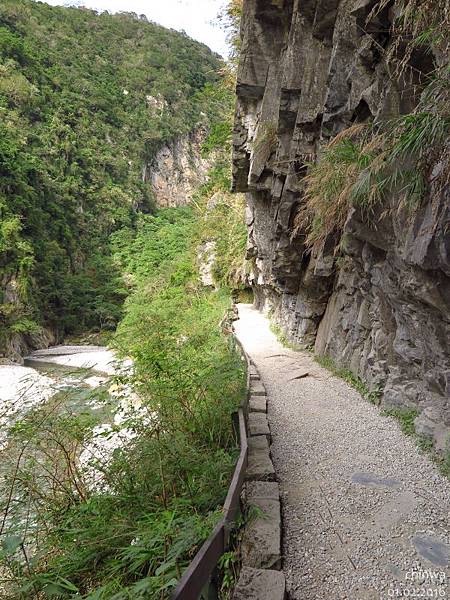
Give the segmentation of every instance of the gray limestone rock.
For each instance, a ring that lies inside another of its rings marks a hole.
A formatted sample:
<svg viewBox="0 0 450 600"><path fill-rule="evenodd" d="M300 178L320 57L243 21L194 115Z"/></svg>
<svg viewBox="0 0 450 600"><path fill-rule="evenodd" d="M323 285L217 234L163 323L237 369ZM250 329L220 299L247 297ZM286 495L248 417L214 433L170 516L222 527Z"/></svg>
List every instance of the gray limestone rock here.
<svg viewBox="0 0 450 600"><path fill-rule="evenodd" d="M420 432L433 438L438 448L443 450L450 432L450 187L448 177L450 143L441 155L431 158L429 194L414 212L402 207L398 193L386 198L384 205L375 207L370 217L356 208L349 208L341 245L335 234L311 250L305 248L305 229L294 221L303 204L304 174L322 144L351 125L374 119L385 119L414 110L420 90L400 76L393 82L381 48L390 48L389 31L394 13L387 9L375 14L372 0L338 0L266 2L262 0L247 0L244 4L241 59L238 73L233 165L234 189L247 193L248 254L254 261L254 286L256 307L269 311L290 342L305 347L313 347L317 354L330 356L341 367L347 367L373 390L382 390L381 405L416 409L422 414L415 422ZM411 58L416 75L425 66L423 55Z"/></svg>
<svg viewBox="0 0 450 600"><path fill-rule="evenodd" d="M210 157L204 158L201 151L201 147L206 135L206 131L200 128L188 135L180 137L171 143L162 147L151 164L144 164L142 174L142 181L151 183L157 205L161 207L169 207L185 205L189 203L193 194L205 177L213 162Z"/></svg>

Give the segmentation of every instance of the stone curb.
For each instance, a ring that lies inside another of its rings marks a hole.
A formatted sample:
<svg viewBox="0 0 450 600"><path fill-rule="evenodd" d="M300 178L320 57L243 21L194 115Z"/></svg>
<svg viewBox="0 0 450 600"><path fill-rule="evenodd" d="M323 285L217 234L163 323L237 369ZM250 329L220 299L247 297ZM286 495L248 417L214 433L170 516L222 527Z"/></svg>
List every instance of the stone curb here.
<svg viewBox="0 0 450 600"><path fill-rule="evenodd" d="M255 412L250 412L248 416L248 424L250 436L258 436L263 435L267 437L268 441L270 441L270 431L267 416L265 413Z"/></svg>
<svg viewBox="0 0 450 600"><path fill-rule="evenodd" d="M251 380L250 383L250 394L253 396L266 396L266 390L264 386L260 380L259 379L257 380Z"/></svg>
<svg viewBox="0 0 450 600"><path fill-rule="evenodd" d="M270 456L269 445L266 436L255 436L248 439L249 452L248 459L248 463L246 473L246 481L273 481L275 478L275 471Z"/></svg>
<svg viewBox="0 0 450 600"><path fill-rule="evenodd" d="M249 401L249 412L256 412L267 413L267 397L265 396L250 396Z"/></svg>
<svg viewBox="0 0 450 600"><path fill-rule="evenodd" d="M251 488L246 492L245 499L246 506L250 511L251 519L243 533L241 548L242 565L248 567L281 570L281 512L278 487L276 482L276 497L274 497L273 490L269 487L269 493L265 492L263 485L260 486L259 494L255 495ZM252 506L256 511L256 516L251 514ZM273 484L274 482L258 482L260 484Z"/></svg>
<svg viewBox="0 0 450 600"><path fill-rule="evenodd" d="M275 480L276 474L270 455L270 430L267 414L267 398L266 391L255 365L251 364L249 369L250 379L250 390L248 422L248 463L246 473L246 481L242 495L243 504L250 510L250 520L243 532L241 547L242 567L239 580L234 591L233 600L284 600L286 596L286 587L284 574L280 571L281 567L281 511L279 485ZM255 516L251 512L251 506L255 509Z"/></svg>
<svg viewBox="0 0 450 600"><path fill-rule="evenodd" d="M239 581L233 595L233 600L284 600L286 596L286 588L284 575L280 571L255 569L247 567L243 567L241 571Z"/></svg>

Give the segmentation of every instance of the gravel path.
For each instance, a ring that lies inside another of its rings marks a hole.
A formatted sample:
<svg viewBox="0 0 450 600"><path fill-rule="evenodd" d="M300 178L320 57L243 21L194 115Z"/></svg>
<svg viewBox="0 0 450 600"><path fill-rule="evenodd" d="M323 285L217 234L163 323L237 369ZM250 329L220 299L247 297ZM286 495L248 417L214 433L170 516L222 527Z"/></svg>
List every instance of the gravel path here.
<svg viewBox="0 0 450 600"><path fill-rule="evenodd" d="M449 598L450 556L450 484L427 458L419 453L413 441L401 432L395 420L381 415L379 410L363 399L354 389L319 366L308 353L289 350L277 341L266 318L249 305L239 305L240 320L235 323L237 335L259 371L268 393L269 417L273 439L272 454L281 490L283 507L283 567L291 600L355 600L400 598Z"/></svg>

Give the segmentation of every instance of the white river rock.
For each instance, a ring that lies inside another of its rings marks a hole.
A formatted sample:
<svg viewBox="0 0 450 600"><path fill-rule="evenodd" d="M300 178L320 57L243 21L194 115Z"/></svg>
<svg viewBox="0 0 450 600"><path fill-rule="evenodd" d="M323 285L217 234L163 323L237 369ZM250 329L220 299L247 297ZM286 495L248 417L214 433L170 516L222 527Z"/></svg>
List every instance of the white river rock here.
<svg viewBox="0 0 450 600"><path fill-rule="evenodd" d="M110 375L114 375L117 371L116 363L118 362L113 351L101 346L56 346L48 349L35 351L30 356L26 357L26 361L30 364L34 362L38 364L52 364L74 368L91 369L96 372Z"/></svg>
<svg viewBox="0 0 450 600"><path fill-rule="evenodd" d="M41 374L32 368L15 365L0 365L0 450L6 447L7 427L11 424L19 417L38 405L45 402L55 393L54 382L51 378Z"/></svg>

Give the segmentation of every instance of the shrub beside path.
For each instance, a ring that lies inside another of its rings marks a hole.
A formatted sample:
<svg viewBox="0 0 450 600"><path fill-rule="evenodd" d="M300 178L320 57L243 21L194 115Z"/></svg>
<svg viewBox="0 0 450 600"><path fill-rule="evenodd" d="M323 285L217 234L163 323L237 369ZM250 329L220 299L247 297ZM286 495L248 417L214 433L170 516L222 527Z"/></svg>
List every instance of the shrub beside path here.
<svg viewBox="0 0 450 600"><path fill-rule="evenodd" d="M450 483L416 446L414 440L404 435L393 418L384 416L345 382L318 365L309 353L290 350L282 345L271 331L266 317L249 305L239 305L240 318L235 324L236 333L251 359L255 364L267 389L269 419L273 441L271 452L280 486L283 512L283 566L290 600L361 600L405 597L450 598Z"/></svg>

